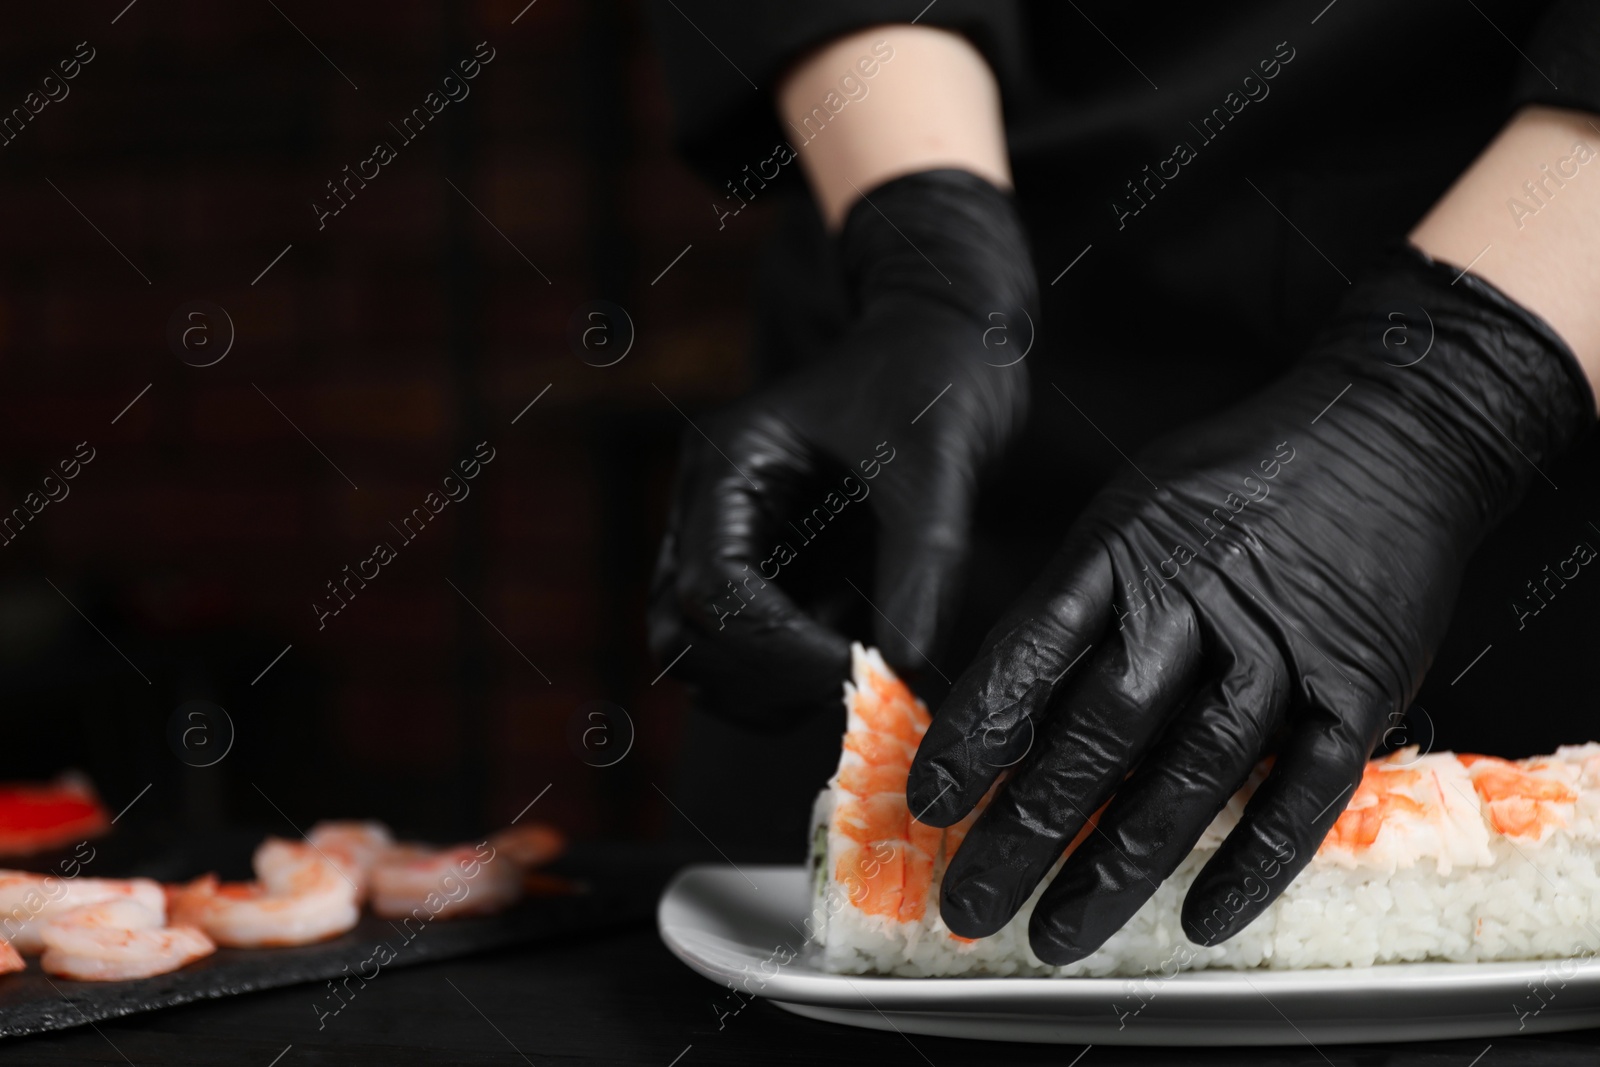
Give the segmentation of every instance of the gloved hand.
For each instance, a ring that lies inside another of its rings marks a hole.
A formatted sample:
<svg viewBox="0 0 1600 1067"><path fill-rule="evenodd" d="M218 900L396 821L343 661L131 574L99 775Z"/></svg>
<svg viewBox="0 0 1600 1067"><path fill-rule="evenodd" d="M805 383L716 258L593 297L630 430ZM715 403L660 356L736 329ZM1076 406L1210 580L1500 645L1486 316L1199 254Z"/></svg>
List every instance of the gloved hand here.
<svg viewBox="0 0 1600 1067"><path fill-rule="evenodd" d="M778 384L704 420L684 435L677 486L652 586L649 622L651 648L662 663L692 644L673 672L698 686L702 707L765 727L788 726L800 712L835 701L848 664L847 639L804 612L785 591L785 571L814 541L848 532L828 528L845 509L869 509L877 526L875 581L870 591L878 645L895 667L912 671L938 652L959 598L979 475L1021 428L1028 402L1027 367L1017 360L1036 319L1036 287L1023 232L1009 196L971 173L945 169L904 176L872 190L850 210L838 243L855 305L852 326L833 352Z"/></svg>
<svg viewBox="0 0 1600 1067"><path fill-rule="evenodd" d="M1408 250L1349 294L1332 326L1287 376L1234 409L1157 442L1095 498L1042 578L989 635L977 661L958 679L921 743L908 783L908 806L925 824L950 825L972 809L1006 765L1016 766L968 834L943 880L941 915L958 935L988 936L1014 915L1096 810L1115 797L1048 887L1031 918L1030 944L1041 959L1058 965L1085 957L1124 924L1174 869L1260 759L1275 750L1275 763L1235 829L1196 877L1181 918L1188 938L1204 946L1226 940L1263 911L1311 859L1361 779L1364 762L1416 693L1446 626L1464 565L1480 539L1552 460L1595 420L1594 398L1570 350L1539 320L1482 281Z"/></svg>

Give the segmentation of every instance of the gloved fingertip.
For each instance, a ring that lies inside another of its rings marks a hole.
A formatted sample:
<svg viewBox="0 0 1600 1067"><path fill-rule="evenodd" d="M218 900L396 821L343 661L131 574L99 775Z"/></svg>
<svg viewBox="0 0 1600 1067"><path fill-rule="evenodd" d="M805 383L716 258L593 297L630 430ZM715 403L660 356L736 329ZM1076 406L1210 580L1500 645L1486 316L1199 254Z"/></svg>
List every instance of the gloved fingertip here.
<svg viewBox="0 0 1600 1067"><path fill-rule="evenodd" d="M911 672L937 666L936 661L945 611L944 598L936 579L917 584L907 583L885 589L880 593L874 625L874 640L887 661L896 671Z"/></svg>
<svg viewBox="0 0 1600 1067"><path fill-rule="evenodd" d="M1070 864L1057 874L1030 917L1028 933L1030 947L1042 961L1055 966L1070 964L1085 958L1103 944L1109 932L1096 938L1093 931L1084 929L1087 920L1086 905L1092 904L1097 888L1095 879L1083 877L1082 869L1074 869Z"/></svg>
<svg viewBox="0 0 1600 1067"><path fill-rule="evenodd" d="M1192 887L1185 899L1180 915L1181 927L1185 935L1192 943L1202 947L1213 947L1229 939L1256 917L1248 907L1235 910L1227 906L1222 898L1198 885Z"/></svg>
<svg viewBox="0 0 1600 1067"><path fill-rule="evenodd" d="M953 887L948 873L940 897L940 917L948 928L958 936L975 939L989 936L999 931L1009 919L1009 914L995 921L999 903L992 886L978 879L963 880Z"/></svg>
<svg viewBox="0 0 1600 1067"><path fill-rule="evenodd" d="M1069 932L1055 929L1047 922L1042 923L1037 912L1030 923L1029 938L1030 948L1041 961L1052 966L1062 966L1077 962L1087 957L1094 950L1082 948Z"/></svg>
<svg viewBox="0 0 1600 1067"><path fill-rule="evenodd" d="M921 768L914 762L906 791L908 809L916 821L933 827L946 827L958 822L966 813L962 806L962 795L957 787L958 783L941 768L933 767Z"/></svg>

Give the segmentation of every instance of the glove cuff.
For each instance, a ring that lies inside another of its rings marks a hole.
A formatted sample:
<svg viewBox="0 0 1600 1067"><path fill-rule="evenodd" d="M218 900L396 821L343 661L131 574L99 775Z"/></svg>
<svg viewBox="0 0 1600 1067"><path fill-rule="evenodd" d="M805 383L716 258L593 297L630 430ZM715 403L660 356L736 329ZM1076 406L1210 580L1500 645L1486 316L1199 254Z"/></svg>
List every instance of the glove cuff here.
<svg viewBox="0 0 1600 1067"><path fill-rule="evenodd" d="M1341 349L1363 353L1349 369L1358 379L1398 398L1415 431L1434 440L1432 460L1455 471L1455 481L1469 492L1481 517L1492 523L1514 507L1529 483L1549 479L1548 466L1588 432L1596 420L1593 392L1572 350L1543 319L1482 279L1406 246L1395 251L1381 268L1367 276L1344 300L1336 333L1363 333L1365 344ZM1407 335L1404 346L1390 344L1397 327Z"/></svg>
<svg viewBox="0 0 1600 1067"><path fill-rule="evenodd" d="M844 268L858 311L879 301L911 294L951 303L979 320L994 312L1037 311L1038 293L1025 233L1011 196L977 175L964 170L940 169L915 173L890 180L863 194L848 214L838 242Z"/></svg>
<svg viewBox="0 0 1600 1067"><path fill-rule="evenodd" d="M1542 317L1520 304L1482 277L1433 259L1420 249L1408 244L1394 250L1392 254L1396 260L1412 260L1419 264L1419 269L1432 276L1433 284L1463 289L1478 299L1486 310L1490 310L1521 326L1535 343L1531 347L1547 354L1565 376L1571 391L1563 391L1555 381L1548 383L1556 393L1552 422L1561 440L1551 457L1564 451L1590 430L1596 421L1596 402L1594 392L1580 361L1568 345Z"/></svg>

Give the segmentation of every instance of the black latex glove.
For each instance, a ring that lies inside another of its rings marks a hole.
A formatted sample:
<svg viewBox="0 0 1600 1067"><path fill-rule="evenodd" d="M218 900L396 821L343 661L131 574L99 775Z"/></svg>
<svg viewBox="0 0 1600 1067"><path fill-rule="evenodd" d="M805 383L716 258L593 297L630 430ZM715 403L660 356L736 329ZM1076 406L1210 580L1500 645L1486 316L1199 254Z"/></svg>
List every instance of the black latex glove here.
<svg viewBox="0 0 1600 1067"><path fill-rule="evenodd" d="M959 599L980 472L1020 430L1028 402L1027 367L1018 361L1036 323L1036 289L1024 234L1009 197L971 173L944 169L901 177L872 190L851 209L838 242L856 314L837 348L795 375L698 423L684 438L676 492L652 587L649 621L651 648L663 663L693 644L673 672L698 686L702 707L758 725L788 726L799 712L835 702L848 667L848 639L802 610L785 590L785 573L799 556L818 551L810 541L849 533L830 526L845 509L869 509L877 528L875 579L870 590L877 644L894 667L912 672L938 653Z"/></svg>
<svg viewBox="0 0 1600 1067"><path fill-rule="evenodd" d="M1150 897L1264 755L1275 750L1276 762L1234 830L1192 883L1181 915L1187 937L1206 946L1229 938L1266 908L1309 861L1345 806L1385 728L1397 724L1422 680L1446 625L1464 565L1481 538L1549 462L1594 421L1594 400L1572 354L1545 324L1484 283L1408 250L1348 295L1334 323L1288 376L1232 410L1170 436L1144 452L1091 503L1047 572L987 638L978 660L958 679L920 746L907 786L910 809L931 825L949 825L971 810L1005 765L1017 765L965 839L943 881L941 913L952 931L968 937L990 935L1012 917L1098 807L1115 799L1045 892L1030 922L1030 944L1047 963L1071 963L1096 949Z"/></svg>

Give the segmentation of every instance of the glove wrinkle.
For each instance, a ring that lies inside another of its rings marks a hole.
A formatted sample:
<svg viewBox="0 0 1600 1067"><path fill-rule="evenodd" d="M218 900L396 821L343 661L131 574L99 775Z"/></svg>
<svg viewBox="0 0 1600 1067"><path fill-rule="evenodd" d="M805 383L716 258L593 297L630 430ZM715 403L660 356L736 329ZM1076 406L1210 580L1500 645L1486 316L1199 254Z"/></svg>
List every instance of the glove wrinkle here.
<svg viewBox="0 0 1600 1067"><path fill-rule="evenodd" d="M1092 667L1090 649L1102 642L1112 593L1112 572L1104 553L1090 553L1093 541L1085 534L1063 548L1048 570L1061 579L1035 599L1022 601L989 635L976 663L959 677L929 729L917 758L925 773L914 767L907 791L909 807L925 824L948 827L963 818L983 797L1001 771L1032 751L1048 706L1060 692ZM1015 728L1025 717L1031 724L1026 732Z"/></svg>
<svg viewBox="0 0 1600 1067"><path fill-rule="evenodd" d="M884 182L853 207L837 240L855 314L834 347L789 376L697 423L706 435L685 433L674 496L651 590L648 631L653 654L693 688L705 709L763 729L781 728L832 704L848 671L849 641L830 621L841 605L870 601L876 642L892 665L907 673L936 664L963 595L972 516L981 480L1020 431L1028 409L1028 368L1001 365L988 341L1038 324L1037 289L1023 229L1009 196L967 171L933 170ZM870 515L878 528L874 582L851 590L838 571L867 553L854 517ZM997 336L995 314L1008 326Z"/></svg>
<svg viewBox="0 0 1600 1067"><path fill-rule="evenodd" d="M1062 555L1024 599L1022 614L997 626L925 734L908 782L909 798L952 786L940 818L963 815L995 778L973 763L970 737L995 707L1009 719L1019 698L1028 702L1038 741L974 825L945 873L941 906L951 929L971 937L999 930L1060 862L1031 919L1030 944L1042 960L1061 964L1090 954L1127 921L1172 872L1263 755L1275 758L1236 826L1197 875L1183 903L1183 927L1197 944L1217 944L1254 920L1308 863L1348 801L1386 727L1410 705L1443 635L1466 561L1488 531L1595 421L1592 398L1571 354L1546 325L1486 284L1403 249L1348 292L1332 321L1288 374L1230 410L1154 443L1104 488L1070 532ZM1432 343L1405 367L1374 339L1395 308L1423 308ZM1086 668L1048 697L1031 689L1040 670L1079 654L1099 634ZM1052 604L1074 605L1072 627L1028 624ZM1068 846L1102 803L1097 828L1068 854Z"/></svg>
<svg viewBox="0 0 1600 1067"><path fill-rule="evenodd" d="M1126 629L1112 635L1090 656L1091 666L1070 681L1062 703L1082 711L1052 715L1040 724L1033 749L978 819L949 866L942 887L941 914L951 929L964 936L987 936L1008 922L1096 811L1106 803L1156 735L1168 713L1188 689L1199 658L1192 617L1186 611L1130 616Z"/></svg>

